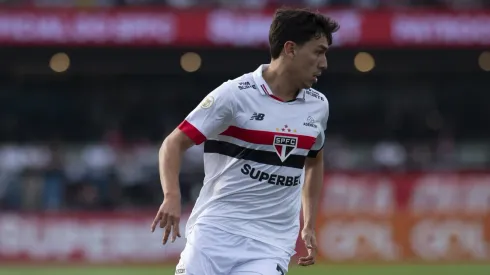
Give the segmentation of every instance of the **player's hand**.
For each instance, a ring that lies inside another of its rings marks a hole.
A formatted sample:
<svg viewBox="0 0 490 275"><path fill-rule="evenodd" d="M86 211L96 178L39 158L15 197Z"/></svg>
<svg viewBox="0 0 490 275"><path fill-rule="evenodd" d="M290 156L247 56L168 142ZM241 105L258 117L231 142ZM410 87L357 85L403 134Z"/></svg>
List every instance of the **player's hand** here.
<svg viewBox="0 0 490 275"><path fill-rule="evenodd" d="M165 228L163 237L162 242L164 245L166 244L171 233L172 233L171 243L173 243L177 237L181 238L179 226L181 211L181 204L180 197L176 198L168 196L164 200L159 209L153 222L151 226L151 232L154 232L158 223L160 228Z"/></svg>
<svg viewBox="0 0 490 275"><path fill-rule="evenodd" d="M308 228L304 228L301 233L302 239L304 241L308 254L307 256L299 258L298 264L302 266L306 266L313 265L315 262L317 251L317 243L315 234L314 230Z"/></svg>

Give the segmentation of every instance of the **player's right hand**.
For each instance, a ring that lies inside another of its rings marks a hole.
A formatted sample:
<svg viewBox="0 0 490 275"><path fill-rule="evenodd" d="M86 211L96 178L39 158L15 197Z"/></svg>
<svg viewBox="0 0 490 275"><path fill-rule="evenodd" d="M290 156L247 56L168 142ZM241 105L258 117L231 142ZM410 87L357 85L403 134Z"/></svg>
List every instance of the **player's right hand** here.
<svg viewBox="0 0 490 275"><path fill-rule="evenodd" d="M307 266L315 264L315 260L317 253L317 244L315 232L314 230L308 228L304 228L301 233L302 238L305 244L308 254L307 256L299 258L298 264L302 266Z"/></svg>
<svg viewBox="0 0 490 275"><path fill-rule="evenodd" d="M172 233L171 243L173 243L177 237L181 237L179 228L181 209L181 203L180 198L166 197L161 205L151 226L151 232L154 232L158 223L160 226L160 228L165 228L163 237L162 242L164 245L166 244L171 233Z"/></svg>

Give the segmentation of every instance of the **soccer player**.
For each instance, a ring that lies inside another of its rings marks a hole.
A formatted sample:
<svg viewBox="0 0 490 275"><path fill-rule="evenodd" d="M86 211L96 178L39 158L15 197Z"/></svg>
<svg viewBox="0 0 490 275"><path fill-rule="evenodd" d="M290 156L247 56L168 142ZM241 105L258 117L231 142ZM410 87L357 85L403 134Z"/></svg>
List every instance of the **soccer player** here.
<svg viewBox="0 0 490 275"><path fill-rule="evenodd" d="M187 241L176 270L176 274L197 275L243 275L252 274L271 275L286 274L300 228L300 211L303 206L304 226L301 235L309 255L299 258L299 264L305 266L314 264L316 253L315 223L323 179L323 147L329 111L328 101L323 94L311 88L327 65L326 53L332 42L332 34L340 28L336 22L318 13L295 9L281 9L275 12L269 35L271 62L260 66L255 71L226 82L208 94L204 99L164 141L159 154L161 184L163 189L164 199L151 226L152 233L158 224L164 229L163 244L180 236L179 220L181 213L180 192L178 178L183 152L195 144L204 143L204 184L186 226Z"/></svg>

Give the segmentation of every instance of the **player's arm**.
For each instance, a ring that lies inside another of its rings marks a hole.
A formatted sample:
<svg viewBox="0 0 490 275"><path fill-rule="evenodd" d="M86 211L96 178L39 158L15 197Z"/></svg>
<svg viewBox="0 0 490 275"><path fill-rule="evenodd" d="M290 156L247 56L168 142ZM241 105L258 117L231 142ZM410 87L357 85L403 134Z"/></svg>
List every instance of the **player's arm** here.
<svg viewBox="0 0 490 275"><path fill-rule="evenodd" d="M304 224L304 228L314 229L316 225L315 223L319 206L321 195L322 188L323 184L324 168L323 157L323 149L321 149L315 157L311 158L307 158L305 165L305 182L303 187L302 198L303 212Z"/></svg>
<svg viewBox="0 0 490 275"><path fill-rule="evenodd" d="M311 265L315 263L317 245L315 231L315 223L318 212L321 196L323 181L324 166L323 163L323 148L317 153L316 157L308 157L305 164L305 180L302 192L302 202L304 225L301 235L309 254L305 257L300 257L298 264L305 266Z"/></svg>
<svg viewBox="0 0 490 275"><path fill-rule="evenodd" d="M305 266L314 264L316 255L317 245L315 232L316 224L316 220L320 206L324 173L323 148L325 140L325 131L329 112L328 111L328 101L321 123L321 132L307 158L305 164L305 180L302 192L302 203L304 226L301 235L307 249L308 255L299 259L299 264Z"/></svg>
<svg viewBox="0 0 490 275"><path fill-rule="evenodd" d="M208 137L213 137L225 130L228 126L233 116L234 102L231 94L226 83L209 93L208 95L164 141L159 152L159 168L161 184L164 195L164 199L151 226L152 233L158 224L165 230L162 242L165 244L172 232L172 243L178 237L180 237L180 231L179 227L181 210L181 195L179 181L178 179L183 155L186 150L195 144L200 144L205 141Z"/></svg>
<svg viewBox="0 0 490 275"><path fill-rule="evenodd" d="M193 140L186 135L179 129L175 129L164 141L159 151L159 169L160 179L164 197L164 201L161 206L152 224L151 229L153 233L158 223L160 223L160 228L165 228L165 232L162 241L163 245L167 242L171 232L173 233L171 241L174 242L176 238L181 236L179 227L181 208L181 195L178 177L179 175L182 157L186 150L195 144Z"/></svg>
<svg viewBox="0 0 490 275"><path fill-rule="evenodd" d="M184 152L196 143L183 132L177 128L165 139L159 151L159 171L161 184L163 192L164 198L171 199L180 200L181 196L179 182L179 174L181 166L181 162Z"/></svg>

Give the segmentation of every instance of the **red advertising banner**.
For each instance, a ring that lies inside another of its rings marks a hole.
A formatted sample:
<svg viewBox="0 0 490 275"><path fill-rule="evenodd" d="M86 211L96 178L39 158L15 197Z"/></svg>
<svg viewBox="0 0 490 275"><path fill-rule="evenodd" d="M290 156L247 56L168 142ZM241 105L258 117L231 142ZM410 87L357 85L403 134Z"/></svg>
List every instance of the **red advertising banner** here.
<svg viewBox="0 0 490 275"><path fill-rule="evenodd" d="M335 262L356 261L379 261L383 262L402 261L490 261L490 174L450 173L426 174L332 174L326 176L321 212L318 221L319 250L322 260Z"/></svg>
<svg viewBox="0 0 490 275"><path fill-rule="evenodd" d="M490 262L490 173L423 173L393 174L336 173L326 175L321 207L317 223L317 233L320 262L439 262L443 261L472 262ZM79 212L75 213L52 213L38 214L0 213L0 263L36 263L40 262L57 263L144 263L175 264L185 244L185 238L180 238L174 243L163 246L161 242L162 232L150 233L150 226L154 213L118 213ZM297 256L305 255L304 244L298 239ZM183 217L180 229L185 227L187 217Z"/></svg>
<svg viewBox="0 0 490 275"><path fill-rule="evenodd" d="M256 11L218 10L187 10L122 8L108 9L6 9L0 11L0 45L105 46L194 46L217 47L231 46L238 47L263 47L267 45L269 25L272 19L273 10ZM400 11L369 11L349 9L321 10L324 14L336 19L341 25L340 31L335 34L335 47L382 47L386 48L413 47L488 47L490 43L490 11L468 11L463 12L404 10Z"/></svg>
<svg viewBox="0 0 490 275"><path fill-rule="evenodd" d="M162 235L161 231L152 234L149 229L155 213L88 213L42 214L0 214L0 262L7 263L21 262L26 263L30 262L105 263L160 263L177 262L185 245L185 238L179 238L173 243L162 246ZM186 216L182 220L181 228L185 228Z"/></svg>

